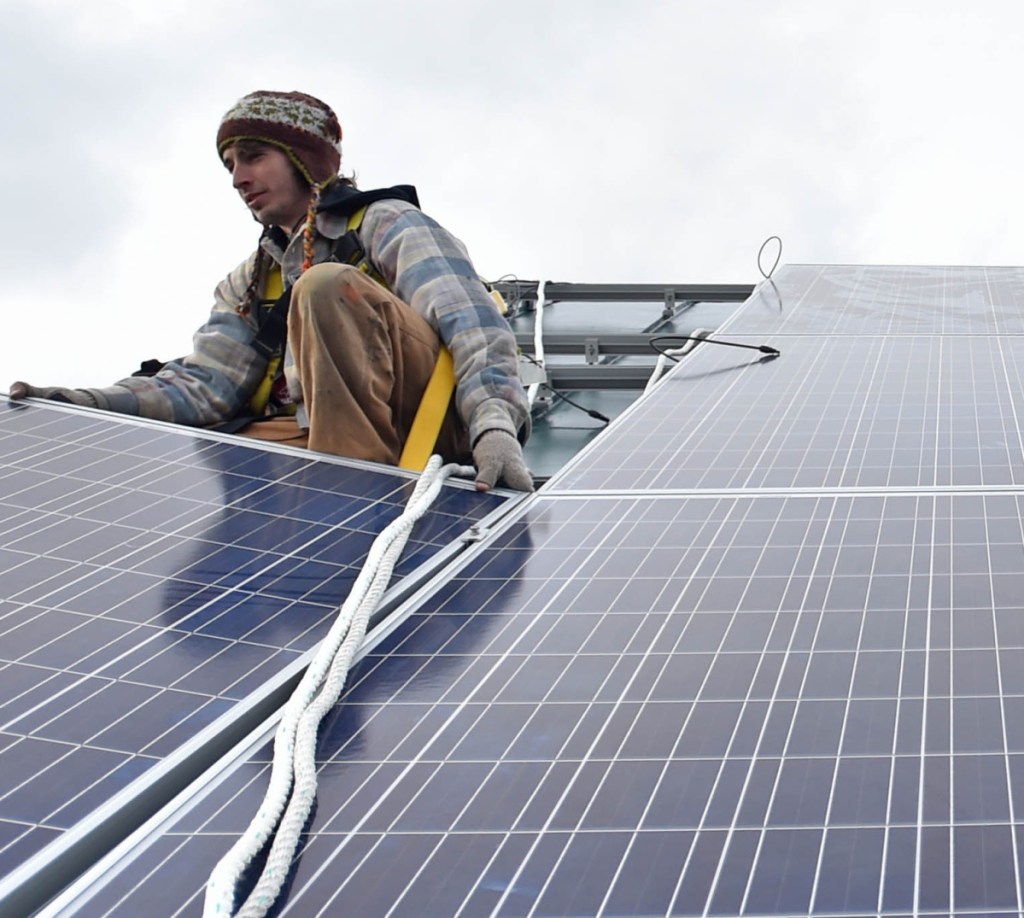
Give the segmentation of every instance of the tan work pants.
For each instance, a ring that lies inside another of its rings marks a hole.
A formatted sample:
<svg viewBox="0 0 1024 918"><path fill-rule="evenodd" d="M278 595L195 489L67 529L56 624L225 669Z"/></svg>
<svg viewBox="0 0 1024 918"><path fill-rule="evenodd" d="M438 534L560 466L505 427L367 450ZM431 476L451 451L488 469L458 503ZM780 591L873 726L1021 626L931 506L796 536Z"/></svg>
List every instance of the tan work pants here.
<svg viewBox="0 0 1024 918"><path fill-rule="evenodd" d="M291 417L253 423L241 431L242 435L307 447L325 453L397 465L440 348L440 340L428 323L415 311L356 268L347 265L323 264L311 267L294 286L288 316L288 343L295 365L286 369L293 397L304 404L309 418L308 434ZM457 414L453 398L435 450L447 461L464 461L469 455L467 429Z"/></svg>

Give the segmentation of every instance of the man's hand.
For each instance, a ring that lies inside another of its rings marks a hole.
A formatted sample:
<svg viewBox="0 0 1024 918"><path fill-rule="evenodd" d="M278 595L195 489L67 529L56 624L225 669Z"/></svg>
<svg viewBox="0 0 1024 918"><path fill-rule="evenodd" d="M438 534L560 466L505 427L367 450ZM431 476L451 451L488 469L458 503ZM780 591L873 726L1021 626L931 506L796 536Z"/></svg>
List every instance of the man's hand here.
<svg viewBox="0 0 1024 918"><path fill-rule="evenodd" d="M60 387L37 387L21 381L11 384L9 396L12 400L19 400L28 397L33 397L90 407L97 407L97 402L90 392L84 389L76 389Z"/></svg>
<svg viewBox="0 0 1024 918"><path fill-rule="evenodd" d="M525 464L521 446L514 436L504 430L488 430L479 438L473 450L473 457L477 470L476 487L477 491L488 491L501 480L511 489L530 492L534 490L532 477Z"/></svg>

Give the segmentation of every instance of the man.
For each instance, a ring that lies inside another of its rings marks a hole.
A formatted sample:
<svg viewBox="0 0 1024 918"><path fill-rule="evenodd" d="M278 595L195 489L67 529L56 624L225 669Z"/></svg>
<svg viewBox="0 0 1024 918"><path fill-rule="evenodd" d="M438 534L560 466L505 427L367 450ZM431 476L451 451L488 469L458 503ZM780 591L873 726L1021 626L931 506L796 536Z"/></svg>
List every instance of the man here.
<svg viewBox="0 0 1024 918"><path fill-rule="evenodd" d="M259 91L245 96L223 117L217 136L218 152L247 208L264 228L257 251L218 285L211 317L195 336L191 355L163 365L152 377L134 376L104 388L72 389L13 383L11 398L42 397L194 426L233 429L244 435L286 442L342 456L398 464L425 390L446 347L453 360L456 390L433 449L452 462L473 455L479 491L501 483L520 490L533 490L520 445L529 429L529 407L517 373L517 350L512 332L479 279L461 243L418 209L415 191L408 186L363 193L339 175L341 128L331 108L304 93ZM291 288L286 325L275 340L268 313L285 314L273 307L275 283Z"/></svg>

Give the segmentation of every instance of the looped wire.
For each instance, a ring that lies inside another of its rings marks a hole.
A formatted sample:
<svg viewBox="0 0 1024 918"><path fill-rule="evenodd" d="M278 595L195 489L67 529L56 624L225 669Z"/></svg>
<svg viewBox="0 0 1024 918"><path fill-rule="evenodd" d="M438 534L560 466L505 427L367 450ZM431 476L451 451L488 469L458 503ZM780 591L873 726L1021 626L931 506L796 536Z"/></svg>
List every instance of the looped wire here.
<svg viewBox="0 0 1024 918"><path fill-rule="evenodd" d="M758 269L761 274L766 280L770 280L780 261L782 252L782 241L780 237L776 235L772 235L764 240L758 252L757 259ZM765 249L774 239L778 244L778 249L770 269L766 272L762 264L762 259Z"/></svg>

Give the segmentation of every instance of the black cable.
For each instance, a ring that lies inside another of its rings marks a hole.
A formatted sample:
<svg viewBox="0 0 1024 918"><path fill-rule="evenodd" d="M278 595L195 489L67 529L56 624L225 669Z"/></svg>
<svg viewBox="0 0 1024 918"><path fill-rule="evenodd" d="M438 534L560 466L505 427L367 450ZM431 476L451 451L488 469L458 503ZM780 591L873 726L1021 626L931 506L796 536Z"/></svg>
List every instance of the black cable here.
<svg viewBox="0 0 1024 918"><path fill-rule="evenodd" d="M610 424L610 418L595 410L588 409L574 401L549 385L545 382L545 387L555 396L578 410L583 412L594 419L603 422L604 426Z"/></svg>
<svg viewBox="0 0 1024 918"><path fill-rule="evenodd" d="M694 341L755 350L770 356L780 356L780 350L767 345L753 345L728 341L707 337L699 337L668 335L653 337L649 343L654 351L678 363L678 358L670 353L664 348L659 346L661 342L670 341Z"/></svg>
<svg viewBox="0 0 1024 918"><path fill-rule="evenodd" d="M553 395L594 419L603 422L604 426L610 424L610 418L595 410L588 409L569 398L551 386L546 381L543 385ZM522 357L542 369L545 369L540 362L530 355L522 353Z"/></svg>

